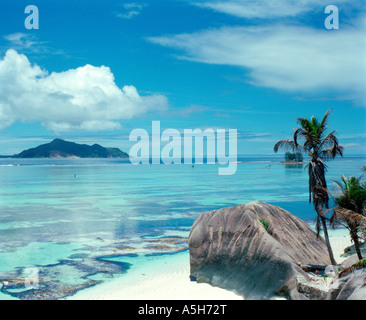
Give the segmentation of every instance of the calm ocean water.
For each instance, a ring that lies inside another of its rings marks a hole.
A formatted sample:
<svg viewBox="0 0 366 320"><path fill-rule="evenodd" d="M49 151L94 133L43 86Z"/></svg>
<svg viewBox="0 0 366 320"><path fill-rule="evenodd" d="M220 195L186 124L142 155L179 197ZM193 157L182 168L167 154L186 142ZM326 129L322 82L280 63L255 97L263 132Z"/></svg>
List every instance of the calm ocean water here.
<svg viewBox="0 0 366 320"><path fill-rule="evenodd" d="M283 207L302 219L312 221L316 215L308 201L308 176L304 166L297 167L280 164L281 157L247 157L239 160L236 174L231 176L218 176L219 165L132 165L122 159L0 159L0 299L54 299L66 297L77 291L117 276L128 275L128 269L146 255L161 255L186 250L189 231L195 219L203 212L227 206L259 200ZM362 174L361 167L366 165L366 158L344 158L328 162L327 182L333 188L332 179L339 179L341 174L358 176Z"/></svg>

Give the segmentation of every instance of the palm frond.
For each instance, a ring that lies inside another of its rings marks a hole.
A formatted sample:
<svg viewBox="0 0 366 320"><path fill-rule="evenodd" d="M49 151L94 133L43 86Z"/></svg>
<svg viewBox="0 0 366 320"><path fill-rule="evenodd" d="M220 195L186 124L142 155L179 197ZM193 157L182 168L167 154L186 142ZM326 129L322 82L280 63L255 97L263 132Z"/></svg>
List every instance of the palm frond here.
<svg viewBox="0 0 366 320"><path fill-rule="evenodd" d="M318 136L318 132L320 127L320 125L318 121L315 117L316 116L312 116L311 119L311 123L312 129L314 136Z"/></svg>
<svg viewBox="0 0 366 320"><path fill-rule="evenodd" d="M309 150L315 149L319 143L319 139L317 129L317 120L313 117L309 120L305 118L298 118L298 120L303 130L302 130L301 134L305 141L304 143L304 147L305 147Z"/></svg>
<svg viewBox="0 0 366 320"><path fill-rule="evenodd" d="M298 138L305 136L305 131L301 128L297 128L295 132L294 131L293 140L296 146L298 143Z"/></svg>
<svg viewBox="0 0 366 320"><path fill-rule="evenodd" d="M346 226L349 230L352 238L355 242L355 246L358 245L358 238L366 240L366 183L361 183L361 177L355 177L353 176L349 177L341 176L341 182L335 181L339 189L337 195L332 196L337 207L333 210L333 214L330 220L332 227L336 223L340 223L344 222Z"/></svg>
<svg viewBox="0 0 366 320"><path fill-rule="evenodd" d="M349 232L357 232L360 237L364 239L366 235L366 217L352 210L348 209L339 206L334 209L334 212L330 220L331 225L333 226L338 222L342 222L342 221L346 223L346 227L351 231Z"/></svg>
<svg viewBox="0 0 366 320"><path fill-rule="evenodd" d="M335 130L330 133L323 139L322 140L319 147L322 148L330 147L334 146L338 146L339 144L337 137L335 136L336 130Z"/></svg>
<svg viewBox="0 0 366 320"><path fill-rule="evenodd" d="M305 131L309 133L313 132L312 124L311 121L310 121L306 118L297 118L298 121L301 126Z"/></svg>
<svg viewBox="0 0 366 320"><path fill-rule="evenodd" d="M366 219L363 219L358 229L358 234L359 238L360 238L364 241L366 241Z"/></svg>
<svg viewBox="0 0 366 320"><path fill-rule="evenodd" d="M314 137L312 133L307 131L302 128L298 128L294 133L294 141L296 146L300 146L299 151L304 153L307 152L311 152L312 147L313 149L314 141ZM302 145L300 145L298 141L301 139L304 140L304 144Z"/></svg>
<svg viewBox="0 0 366 320"><path fill-rule="evenodd" d="M319 153L319 157L324 160L329 160L333 159L338 155L343 156L343 149L345 149L341 146L335 146L330 148L322 150Z"/></svg>
<svg viewBox="0 0 366 320"><path fill-rule="evenodd" d="M350 177L346 178L345 176L341 176L341 182L333 181L338 185L338 190L337 194L333 194L329 193L333 198L336 205L343 208L354 211L362 215L365 215L366 205L366 187L365 183L361 183L361 177Z"/></svg>
<svg viewBox="0 0 366 320"><path fill-rule="evenodd" d="M341 182L334 180L332 180L334 183L338 185L339 189L344 196L344 184L343 186ZM343 176L341 176L341 177L342 182L344 182L345 177Z"/></svg>
<svg viewBox="0 0 366 320"><path fill-rule="evenodd" d="M274 152L276 153L281 149L285 151L294 151L295 149L295 144L293 140L281 140L277 142L274 147Z"/></svg>
<svg viewBox="0 0 366 320"><path fill-rule="evenodd" d="M352 210L341 207L338 206L338 207L334 209L334 215L339 219L340 219L348 224L347 225L354 227L366 222L366 217Z"/></svg>
<svg viewBox="0 0 366 320"><path fill-rule="evenodd" d="M329 115L332 113L332 109L329 108L325 114L320 124L319 125L319 136L322 136L325 131L327 128L327 123Z"/></svg>

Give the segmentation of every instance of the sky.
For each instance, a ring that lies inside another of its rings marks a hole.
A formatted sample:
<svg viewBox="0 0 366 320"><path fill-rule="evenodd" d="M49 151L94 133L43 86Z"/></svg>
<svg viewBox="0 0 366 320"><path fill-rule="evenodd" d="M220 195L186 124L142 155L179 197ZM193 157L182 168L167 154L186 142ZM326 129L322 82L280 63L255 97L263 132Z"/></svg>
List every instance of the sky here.
<svg viewBox="0 0 366 320"><path fill-rule="evenodd" d="M336 130L340 144L344 146L346 155L366 155L366 9L360 0L347 1L299 0L261 0L138 0L134 1L110 0L45 0L41 1L3 0L0 7L0 155L11 155L57 138L88 144L98 143L107 147L118 147L127 153L135 142L128 141L131 131L140 128L151 133L152 121L160 121L161 129L174 128L183 133L183 129L238 129L238 155L273 155L273 146L278 140L291 138L299 117L322 117L328 109L333 109L328 123L329 131ZM38 20L34 11L26 11L27 5L34 5L38 10ZM325 8L330 4L338 9L326 12Z"/></svg>

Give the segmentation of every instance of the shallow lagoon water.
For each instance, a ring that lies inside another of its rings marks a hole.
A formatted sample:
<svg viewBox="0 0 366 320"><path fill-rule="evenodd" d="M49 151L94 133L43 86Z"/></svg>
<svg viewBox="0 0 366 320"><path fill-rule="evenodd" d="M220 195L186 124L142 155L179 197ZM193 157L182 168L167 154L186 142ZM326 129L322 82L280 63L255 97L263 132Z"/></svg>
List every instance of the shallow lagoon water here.
<svg viewBox="0 0 366 320"><path fill-rule="evenodd" d="M281 159L277 157L248 157L239 160L236 174L231 176L218 176L219 165L132 165L122 159L0 159L0 299L58 299L117 276L128 277L128 270L132 265L142 263L147 255L155 256L185 250L187 246L186 240L191 226L198 215L206 211L258 200L281 206L302 219L312 221L314 217L314 211L308 201L308 178L305 166L296 167L280 164ZM326 175L329 187L333 187L331 179L339 179L340 174L361 176L360 167L366 164L365 158L346 158L327 162L328 170ZM38 271L38 287L26 286L26 269L33 265Z"/></svg>

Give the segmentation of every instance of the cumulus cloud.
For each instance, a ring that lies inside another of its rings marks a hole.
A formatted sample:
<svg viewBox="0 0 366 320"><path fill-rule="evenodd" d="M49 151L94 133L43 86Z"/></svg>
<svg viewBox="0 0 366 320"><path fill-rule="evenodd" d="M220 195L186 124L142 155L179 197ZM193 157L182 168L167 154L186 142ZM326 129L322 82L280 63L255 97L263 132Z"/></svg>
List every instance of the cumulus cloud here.
<svg viewBox="0 0 366 320"><path fill-rule="evenodd" d="M126 85L122 89L117 86L113 74L109 68L105 66L96 67L88 65L58 73L54 72L50 73L36 65L32 65L26 56L11 49L6 52L5 57L0 62L0 128L4 128L16 121L31 122L39 121L49 129L56 131L77 130L110 130L122 127L117 120L131 119L142 115L151 110L165 110L167 106L166 96L158 95L141 96L134 86Z"/></svg>
<svg viewBox="0 0 366 320"><path fill-rule="evenodd" d="M246 73L246 80L254 85L272 88L286 91L314 93L324 90L328 90L351 99L365 102L364 88L366 87L366 39L364 35L365 21L356 27L346 26L334 32L324 29L315 29L308 26L280 25L282 24L259 26L244 26L224 27L217 29L210 29L194 33L148 38L154 43L181 51L180 58L195 61L211 64L231 65L241 67Z"/></svg>

